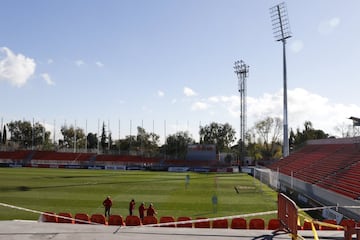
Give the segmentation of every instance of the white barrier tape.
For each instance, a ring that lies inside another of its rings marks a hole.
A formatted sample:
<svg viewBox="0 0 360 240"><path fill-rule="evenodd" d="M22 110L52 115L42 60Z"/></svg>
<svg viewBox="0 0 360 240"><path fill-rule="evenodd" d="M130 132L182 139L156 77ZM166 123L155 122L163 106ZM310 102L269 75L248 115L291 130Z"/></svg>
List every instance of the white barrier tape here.
<svg viewBox="0 0 360 240"><path fill-rule="evenodd" d="M21 210L28 212L36 213L42 215L53 216L55 217L78 222L90 224L97 225L104 225L102 224L92 222L88 222L83 220L72 218L67 217L58 215L56 214L49 213L36 210L29 209L12 205L0 202L0 206L6 207L14 209Z"/></svg>
<svg viewBox="0 0 360 240"><path fill-rule="evenodd" d="M212 221L217 220L229 219L238 218L243 218L257 216L272 214L276 214L278 210L272 210L274 211L261 212L257 213L253 213L238 215L229 216L213 218L209 218L192 220L176 222L171 222L154 224L142 225L143 226L149 227L158 226L167 226L177 224L195 223ZM56 217L71 220L75 220L73 221L88 223L89 222L73 218L69 218L64 216L60 216L56 214L53 214L40 211L16 206L0 202L0 206L16 209L39 214L41 215L56 216ZM90 223L91 224L99 224L97 223ZM136 227L140 227L138 226L133 226ZM104 224L100 224L98 225L102 225Z"/></svg>
<svg viewBox="0 0 360 240"><path fill-rule="evenodd" d="M141 226L149 227L153 227L168 226L176 224L182 224L206 222L218 220L230 219L239 218L244 218L264 215L275 214L279 211L275 210L274 210L272 211L262 212L237 215L221 217L213 218L207 218L201 219L191 220L176 222L170 222L153 224L143 225ZM61 216L58 215L30 209L16 206L0 202L0 206L16 209L39 214L43 215L54 216L61 218L89 224L102 225L104 224L102 224L91 222L90 223L86 221L78 219ZM304 211L309 211L326 209L331 208L360 208L360 206L323 206L325 207L304 208L300 208L297 210ZM138 226L130 226L133 227L140 227ZM127 227L131 227L129 226L124 226Z"/></svg>
<svg viewBox="0 0 360 240"><path fill-rule="evenodd" d="M304 212L308 211L319 210L327 209L336 208L334 209L341 208L352 209L356 209L360 208L360 206L351 206L345 205L343 206L337 205L335 206L325 206L321 207L305 208L300 208L297 210L306 211Z"/></svg>
<svg viewBox="0 0 360 240"><path fill-rule="evenodd" d="M182 221L169 222L163 223L152 224L142 225L145 227L156 227L167 226L177 224L199 223L204 222L209 222L217 220L231 219L238 218L243 218L257 216L273 214L275 214L279 211L276 210L272 210L274 211L261 212L257 213L253 213L238 215L229 216L213 218L208 218L192 220Z"/></svg>

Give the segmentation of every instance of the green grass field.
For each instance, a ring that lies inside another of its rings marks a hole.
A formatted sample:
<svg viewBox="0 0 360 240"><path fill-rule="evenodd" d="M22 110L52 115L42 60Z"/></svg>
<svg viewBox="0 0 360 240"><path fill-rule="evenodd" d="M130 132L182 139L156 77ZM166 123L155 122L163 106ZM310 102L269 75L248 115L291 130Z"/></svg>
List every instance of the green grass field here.
<svg viewBox="0 0 360 240"><path fill-rule="evenodd" d="M159 216L188 216L193 218L200 217L220 217L277 210L277 193L246 174L185 173L130 171L88 170L55 169L17 168L0 168L0 202L34 210L41 211L80 213L86 213L90 215L96 213L103 213L102 202L108 194L113 200L112 214L128 215L128 204L133 197L136 202L136 214L138 213L137 208L141 202L153 203ZM0 220L21 219L37 220L40 214L0 206ZM215 192L218 197L218 211L214 213L211 198ZM190 174L190 185L185 189L185 176ZM276 215L263 215L264 219L276 218ZM239 194L234 190L235 185L238 189Z"/></svg>

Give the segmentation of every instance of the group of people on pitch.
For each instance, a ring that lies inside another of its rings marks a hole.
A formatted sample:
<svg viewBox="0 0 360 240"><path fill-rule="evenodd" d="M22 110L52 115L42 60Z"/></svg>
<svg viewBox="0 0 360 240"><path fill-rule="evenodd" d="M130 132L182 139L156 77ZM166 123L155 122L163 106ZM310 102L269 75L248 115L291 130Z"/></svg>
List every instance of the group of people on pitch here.
<svg viewBox="0 0 360 240"><path fill-rule="evenodd" d="M146 212L146 216L156 216L157 213L151 202L149 206L150 207L146 207L144 202L142 202L139 207L138 209L139 211L139 216L141 220L143 220ZM109 195L103 202L103 205L105 209L105 217L109 217L110 215L110 210L112 206L113 203ZM134 215L134 211L135 207L136 204L134 199L132 199L129 204L129 215L132 216Z"/></svg>

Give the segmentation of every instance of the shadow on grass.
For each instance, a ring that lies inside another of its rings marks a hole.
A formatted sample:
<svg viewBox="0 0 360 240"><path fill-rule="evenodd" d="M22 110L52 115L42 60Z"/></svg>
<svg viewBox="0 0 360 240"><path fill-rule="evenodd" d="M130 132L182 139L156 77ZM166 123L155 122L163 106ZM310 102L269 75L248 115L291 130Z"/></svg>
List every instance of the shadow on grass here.
<svg viewBox="0 0 360 240"><path fill-rule="evenodd" d="M167 181L165 182L175 181L173 182L180 181L184 181L184 179L180 179L168 178L169 179L164 178L161 178L157 179L150 180L136 181L124 181L104 182L89 182L73 184L59 185L39 186L34 187L24 186L4 187L0 187L0 190L4 192L7 191L27 191L39 189L60 188L78 187L96 185L101 185L122 184L130 184L135 183L137 184L142 183L142 184L154 182L161 183L161 181Z"/></svg>
<svg viewBox="0 0 360 240"><path fill-rule="evenodd" d="M29 191L39 189L60 188L79 187L95 185L100 185L123 184L137 184L152 183L150 182L156 183L160 183L163 181L170 182L174 182L185 181L185 178L182 176L175 177L177 178L171 177L166 178L160 177L151 179L145 179L141 181L133 180L135 181L122 181L100 182L88 182L72 184L55 185L41 186L33 186L35 187L20 185L22 186L6 187L0 187L0 190L4 192L9 191ZM99 178L108 177L111 175L118 176L117 172L112 174L90 175L68 175L60 176L62 175L52 176L44 176L39 178L48 179L73 179L80 178L78 179L91 178ZM214 175L205 174L207 175L201 175L194 177L192 175L191 179L202 179L211 177L211 179ZM133 177L138 175L140 179L144 177L141 175L147 175L146 173L138 172L134 172L133 174L127 175ZM226 175L221 175L218 177L226 177Z"/></svg>

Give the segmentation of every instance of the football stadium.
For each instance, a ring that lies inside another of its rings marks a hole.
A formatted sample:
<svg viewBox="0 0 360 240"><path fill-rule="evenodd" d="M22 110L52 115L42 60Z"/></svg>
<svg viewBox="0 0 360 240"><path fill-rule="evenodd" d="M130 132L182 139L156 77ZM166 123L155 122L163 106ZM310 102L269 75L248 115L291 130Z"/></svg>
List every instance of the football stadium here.
<svg viewBox="0 0 360 240"><path fill-rule="evenodd" d="M338 126L341 138L313 128L308 118L320 119L330 115L325 127L349 114L356 114L360 110L353 102L348 106L339 103L330 108L328 99L299 88L306 80L321 91L326 88L322 81L333 84L338 78L351 79L359 73L350 71L358 46L349 49L351 38L344 35L355 18L332 3L332 11L317 2L312 15L295 12L297 27L306 24L291 46L291 53L298 59L291 69L296 76L288 103L296 103L292 109L291 126L288 125L288 104L286 43L292 37L286 4L281 2L269 8L271 28L265 30L264 17L253 13L264 9L261 2L215 1L117 1L86 3L82 1L42 3L38 1L23 2L21 6L6 1L1 22L9 22L9 29L3 26L3 42L35 56L36 60L5 47L0 48L0 81L11 82L11 88L4 87L2 92L5 97L0 127L0 239L26 240L37 239L63 240L68 239L157 239L190 240L237 239L256 240L305 239L360 240L360 118L350 117L354 126ZM224 72L210 71L239 54L248 55L249 61L256 62L253 97L247 97L247 81L250 67L242 60L234 62L233 73L237 76L239 97L228 93L224 79L230 78ZM282 48L282 93L268 94L278 76L275 61L269 57L273 52L265 40L270 29ZM132 133L132 122L121 132L121 118L152 119L152 131L146 132L143 119L137 128L137 135ZM169 134L165 119L162 136L155 133L155 120L167 117L177 122L170 127L174 134ZM198 132L188 124L177 124L187 118L199 122L199 141L195 141L190 134ZM347 57L349 71L328 61ZM239 138L230 123L218 123L239 118ZM248 100L250 104L251 120L256 124L250 129L247 125ZM305 114L306 118L303 131L293 129ZM35 117L54 118L53 123L34 121ZM233 48L241 38L242 51L235 54ZM97 116L107 119L108 123L97 121L97 132L93 121ZM114 135L114 120L117 116L118 140ZM330 42L345 49L336 52ZM315 35L312 24L320 22ZM328 93L338 98L340 90ZM80 127L79 118L86 121L84 128ZM66 117L74 119L74 124L66 123ZM65 122L59 128L57 118ZM318 19L325 12L327 20ZM347 83L346 88L350 92L352 83ZM309 117L314 111L322 114ZM318 42L312 46L310 39ZM334 65L337 71L329 71Z"/></svg>
<svg viewBox="0 0 360 240"><path fill-rule="evenodd" d="M160 159L137 157L112 156L77 153L64 153L52 151L34 151L28 150L0 151L0 158L2 175L1 190L1 213L2 237L9 237L22 229L27 229L19 235L31 236L42 228L44 237L55 233L62 240L70 234L79 234L83 231L103 232L107 238L111 234L131 237L135 235L149 238L177 234L183 239L190 236L196 239L203 235L219 237L257 239L254 235L267 236L259 239L284 239L300 237L342 239L350 239L356 232L360 217L358 201L360 194L359 186L357 181L359 168L359 138L309 140L305 146L286 157L266 166L249 166L240 168L246 173L235 171L233 166L217 166L211 161L184 161L176 165L172 160L168 165ZM129 215L127 207L131 197L140 201L153 202L159 214L140 219L136 209L134 215ZM101 203L104 197L110 193L114 202L113 214L105 217ZM134 166L148 166L140 170ZM91 225L87 228L82 229L84 224ZM108 179L104 176L111 174L112 178ZM217 199L214 204L213 197L214 193ZM247 202L253 201L254 207ZM173 192L169 197L165 193ZM168 228L151 228L161 226ZM163 171L159 171L160 165Z"/></svg>

